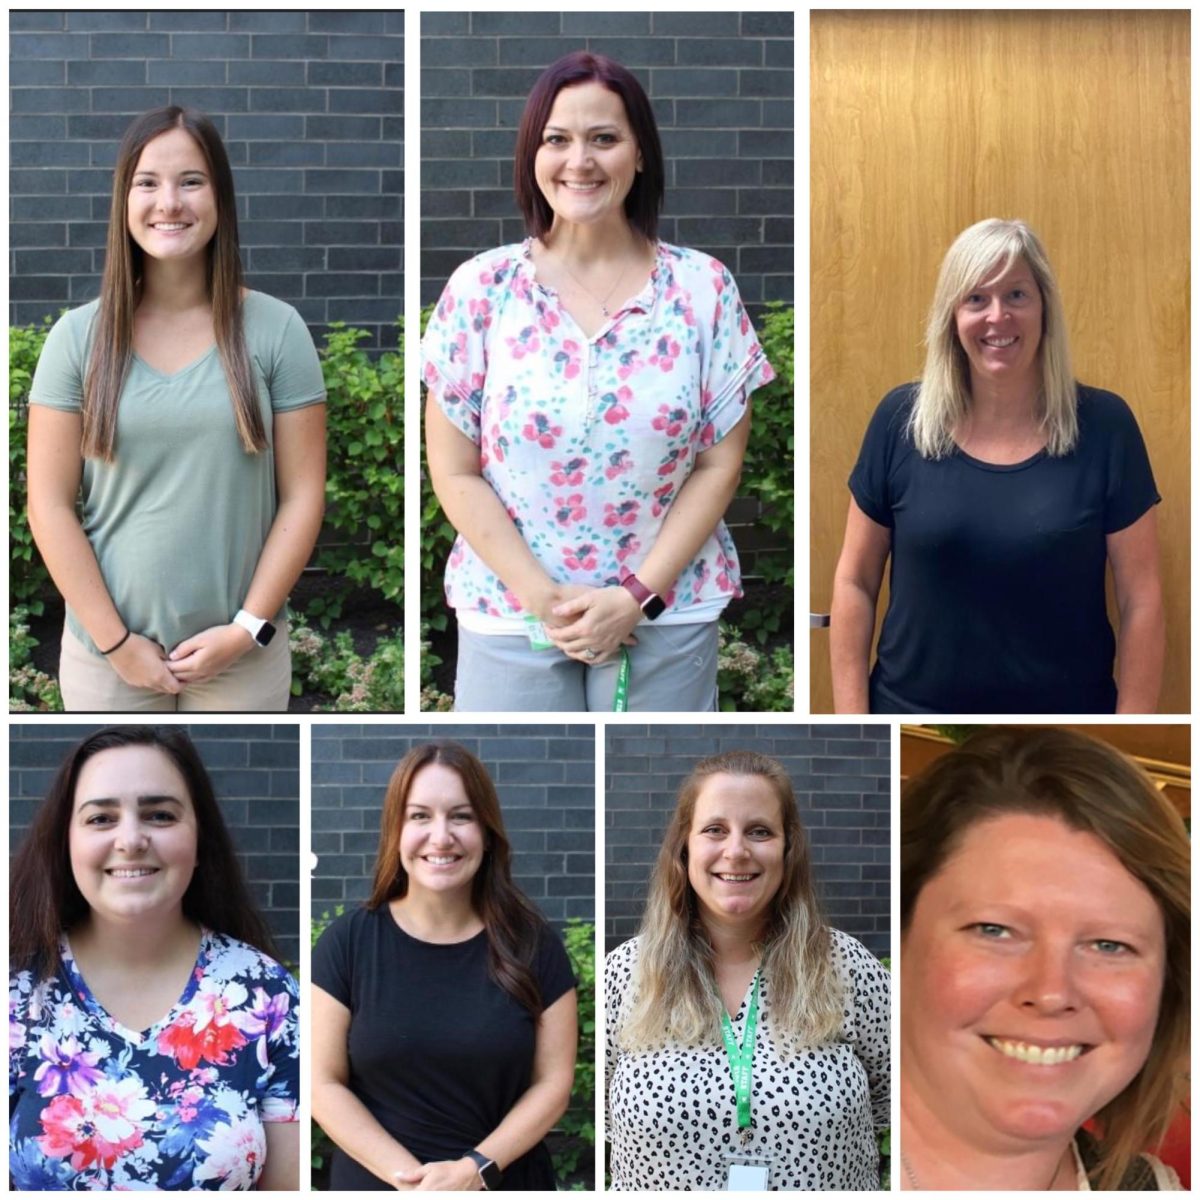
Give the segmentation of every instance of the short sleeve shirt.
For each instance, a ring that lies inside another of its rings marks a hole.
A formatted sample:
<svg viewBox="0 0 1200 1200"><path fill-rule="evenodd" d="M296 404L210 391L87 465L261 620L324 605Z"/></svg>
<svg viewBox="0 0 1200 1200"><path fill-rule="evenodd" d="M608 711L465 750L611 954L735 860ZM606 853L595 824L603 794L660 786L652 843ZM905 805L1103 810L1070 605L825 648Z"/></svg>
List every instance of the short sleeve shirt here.
<svg viewBox="0 0 1200 1200"><path fill-rule="evenodd" d="M788 1052L772 1037L771 980L764 972L760 983L759 1020L752 1070L752 1137L744 1146L738 1132L736 1101L728 1059L717 1028L709 1045L630 1052L619 1045L620 1031L637 991L638 938L609 953L605 963L607 1121L613 1190L668 1191L726 1189L727 1154L742 1153L771 1160L770 1190L877 1190L880 1166L875 1134L890 1123L890 980L882 964L859 942L838 930L830 930L832 956L844 988L844 1021L837 1037L829 1043ZM749 992L732 1021L735 1037L742 1043L748 1011Z"/></svg>
<svg viewBox="0 0 1200 1200"><path fill-rule="evenodd" d="M334 921L319 940L312 954L312 982L349 1010L349 1087L387 1132L422 1162L456 1158L491 1134L530 1086L537 1032L537 1020L489 976L486 933L455 944L432 944L414 938L398 926L386 904L375 910L361 908ZM546 1008L576 985L562 941L545 927L540 934L532 969ZM504 1170L503 1190L554 1189L554 1174L546 1147L541 1143ZM387 1189L385 1184L339 1150L335 1155L331 1184L335 1190Z"/></svg>
<svg viewBox="0 0 1200 1200"><path fill-rule="evenodd" d="M1145 446L1133 415L1120 396L1080 385L1078 389L1079 440L1071 453L1053 458L1043 451L1016 465L989 465L956 449L940 460L925 459L917 452L907 429L916 387L909 384L886 395L872 419L848 484L857 504L870 519L891 530L890 596L871 679L871 712L1113 713L1117 697L1113 676L1115 641L1105 605L1106 536L1130 526L1159 500Z"/></svg>
<svg viewBox="0 0 1200 1200"><path fill-rule="evenodd" d="M180 999L163 1019L142 1033L128 1030L111 1017L91 994L64 938L57 975L35 984L29 971L10 976L10 1175L17 1190L248 1190L255 1186L267 1155L263 1123L296 1122L299 1096L299 1041L296 985L289 972L258 950L226 935L205 931L194 971Z"/></svg>
<svg viewBox="0 0 1200 1200"><path fill-rule="evenodd" d="M324 401L323 373L309 332L295 309L261 293L249 292L243 302L244 334L259 392L260 409L270 445L263 453L247 454L238 436L228 383L215 345L197 360L168 376L133 355L119 404L114 463L85 459L82 477L82 523L115 606L128 627L169 649L204 629L229 622L242 605L277 508L272 415ZM72 412L80 411L98 301L64 314L48 335L31 387L30 403ZM74 634L94 653L100 653L69 608L66 621Z"/></svg>
<svg viewBox="0 0 1200 1200"><path fill-rule="evenodd" d="M702 452L721 440L745 416L749 393L774 378L727 269L706 254L659 243L650 280L592 339L585 336L551 290L538 283L528 241L484 254L459 267L443 292L423 339L424 378L450 422L480 447L482 475L498 494L542 568L555 581L597 587L613 585L637 568L652 547L671 505ZM740 574L734 542L721 523L669 591L659 624L713 621L731 598L740 594ZM521 632L522 609L517 599L460 537L453 547L446 573L446 597L463 625L481 632Z"/></svg>

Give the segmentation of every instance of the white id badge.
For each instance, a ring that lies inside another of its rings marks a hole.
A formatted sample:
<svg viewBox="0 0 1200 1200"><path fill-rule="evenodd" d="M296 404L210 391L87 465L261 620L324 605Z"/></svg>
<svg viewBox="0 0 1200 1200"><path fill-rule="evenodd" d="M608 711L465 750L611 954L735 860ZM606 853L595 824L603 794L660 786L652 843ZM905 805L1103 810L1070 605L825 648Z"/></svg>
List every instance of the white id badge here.
<svg viewBox="0 0 1200 1200"><path fill-rule="evenodd" d="M531 648L535 650L545 650L554 648L554 644L547 636L544 625L536 616L526 615L524 619L527 635Z"/></svg>
<svg viewBox="0 0 1200 1200"><path fill-rule="evenodd" d="M741 1154L729 1154L724 1157L727 1165L727 1178L724 1190L732 1191L755 1192L768 1190L769 1184L771 1161L767 1158Z"/></svg>

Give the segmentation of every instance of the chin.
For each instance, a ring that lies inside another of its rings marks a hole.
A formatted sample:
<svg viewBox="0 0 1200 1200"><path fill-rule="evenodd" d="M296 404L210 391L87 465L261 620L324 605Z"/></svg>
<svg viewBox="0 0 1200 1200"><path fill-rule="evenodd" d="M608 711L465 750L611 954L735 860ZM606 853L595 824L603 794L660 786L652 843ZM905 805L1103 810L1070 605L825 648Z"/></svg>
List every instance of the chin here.
<svg viewBox="0 0 1200 1200"><path fill-rule="evenodd" d="M991 1123L996 1131L1012 1138L1032 1142L1070 1139L1090 1114L1080 1114L1074 1106L1045 1097L1009 1102L993 1114Z"/></svg>

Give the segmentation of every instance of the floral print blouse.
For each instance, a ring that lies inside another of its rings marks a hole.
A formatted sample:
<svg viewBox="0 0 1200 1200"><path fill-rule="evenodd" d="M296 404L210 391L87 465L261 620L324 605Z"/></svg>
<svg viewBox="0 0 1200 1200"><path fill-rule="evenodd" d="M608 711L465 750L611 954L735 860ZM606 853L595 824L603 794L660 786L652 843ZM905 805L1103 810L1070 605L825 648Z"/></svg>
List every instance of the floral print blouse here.
<svg viewBox="0 0 1200 1200"><path fill-rule="evenodd" d="M723 439L745 414L749 393L774 378L728 270L704 253L659 243L649 283L589 340L562 306L556 293L537 282L528 240L477 256L455 271L435 309L422 343L424 378L449 420L480 447L482 471L547 574L558 582L600 587L614 585L638 567L655 542L667 512L700 454ZM676 581L658 624L714 621L731 598L741 594L739 564L732 539L722 522ZM463 626L485 633L521 632L523 611L519 601L459 536L446 570L446 598Z"/></svg>
<svg viewBox="0 0 1200 1200"><path fill-rule="evenodd" d="M256 949L226 935L205 931L194 971L180 999L162 1020L140 1034L122 1027L93 998L63 938L58 974L35 985L28 970L10 977L10 1174L16 1190L247 1190L254 1187L265 1162L265 1122L296 1122L299 1090L297 987L287 970Z"/></svg>

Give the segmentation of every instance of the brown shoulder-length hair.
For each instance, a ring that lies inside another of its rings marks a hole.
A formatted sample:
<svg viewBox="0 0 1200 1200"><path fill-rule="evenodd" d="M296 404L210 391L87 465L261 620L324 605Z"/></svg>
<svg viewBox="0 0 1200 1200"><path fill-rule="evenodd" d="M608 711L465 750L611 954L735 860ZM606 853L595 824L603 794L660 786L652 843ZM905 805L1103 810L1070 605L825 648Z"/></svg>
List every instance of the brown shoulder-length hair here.
<svg viewBox="0 0 1200 1200"><path fill-rule="evenodd" d="M514 189L529 235L541 239L552 227L553 212L535 180L535 160L557 93L565 87L596 81L620 97L643 163L624 202L625 215L633 228L649 241L655 241L664 192L664 159L652 106L641 84L630 71L610 58L578 50L559 59L546 68L535 83L523 110L515 148Z"/></svg>
<svg viewBox="0 0 1200 1200"><path fill-rule="evenodd" d="M85 762L105 750L134 746L156 747L170 759L184 779L197 821L197 865L182 902L184 916L197 924L251 944L278 959L269 928L251 898L209 776L189 736L179 727L117 726L97 730L73 747L59 768L14 859L10 879L10 968L32 971L36 981L55 974L61 933L71 930L89 914L89 906L75 880L70 864L69 835L78 778Z"/></svg>
<svg viewBox="0 0 1200 1200"><path fill-rule="evenodd" d="M907 930L922 889L941 870L974 823L1013 813L1053 816L1074 830L1093 834L1154 897L1164 921L1166 957L1164 984L1154 1039L1147 1061L1132 1082L1096 1115L1103 1132L1093 1183L1101 1189L1115 1189L1139 1151L1160 1142L1186 1093L1186 1068L1190 1039L1190 842L1182 819L1142 769L1112 747L1080 733L1062 729L1005 727L979 732L909 783L901 802L900 907L902 935Z"/></svg>
<svg viewBox="0 0 1200 1200"><path fill-rule="evenodd" d="M651 880L646 910L638 941L637 984L633 1005L618 1035L623 1046L636 1051L665 1043L695 1045L710 1042L719 1026L719 1002L714 984L712 950L688 876L688 845L697 801L707 781L717 774L762 777L778 799L784 843L782 881L770 905L763 937L762 975L769 981L772 1027L787 1045L816 1045L830 1040L843 1022L843 987L834 963L830 935L814 885L808 839L801 821L790 777L780 762L757 752L739 750L701 759L681 785Z"/></svg>
<svg viewBox="0 0 1200 1200"><path fill-rule="evenodd" d="M242 278L233 177L221 138L211 120L198 110L173 105L144 112L131 123L121 141L113 176L113 187L98 315L83 390L83 456L110 462L115 458L118 405L131 360L133 322L141 291L144 253L129 234L127 208L132 181L143 150L151 140L175 128L184 129L197 144L205 158L216 200L217 228L207 248L207 277L217 347L230 390L238 435L247 453L261 452L268 444L255 381L244 337L242 314Z"/></svg>
<svg viewBox="0 0 1200 1200"><path fill-rule="evenodd" d="M537 1018L544 1010L534 968L539 941L547 922L513 882L511 872L511 846L504 829L497 792L483 764L461 744L445 741L416 745L399 761L388 784L382 813L380 842L371 894L365 906L374 910L407 893L408 875L401 863L399 843L408 797L417 774L430 763L444 766L458 773L475 815L484 831L484 850L482 862L472 881L472 904L483 923L489 947L489 972L494 982Z"/></svg>

